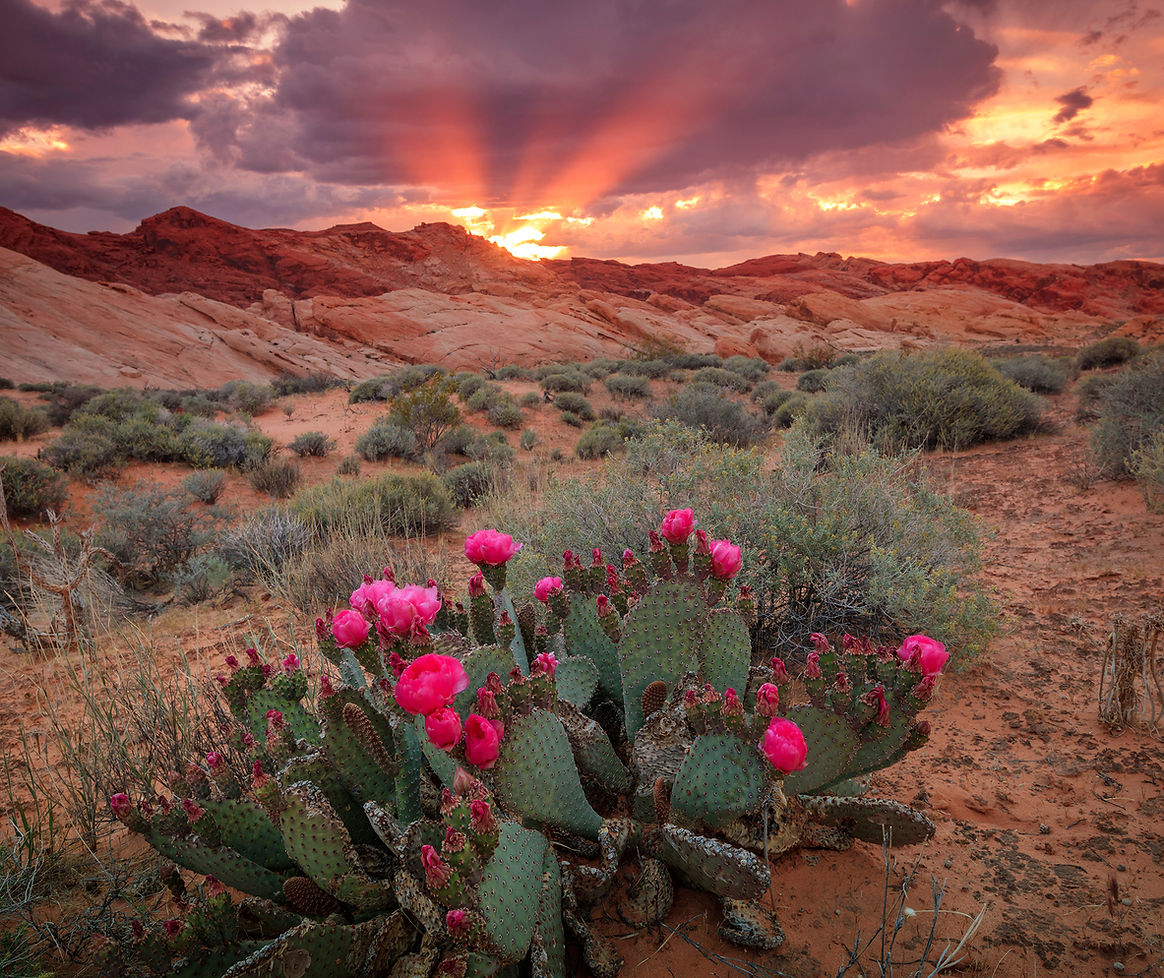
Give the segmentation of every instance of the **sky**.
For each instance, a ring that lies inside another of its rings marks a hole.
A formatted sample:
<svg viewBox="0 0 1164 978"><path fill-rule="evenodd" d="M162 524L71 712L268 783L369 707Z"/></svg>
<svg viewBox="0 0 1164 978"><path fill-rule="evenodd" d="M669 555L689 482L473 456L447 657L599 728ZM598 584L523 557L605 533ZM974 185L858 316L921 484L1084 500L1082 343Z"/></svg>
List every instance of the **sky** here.
<svg viewBox="0 0 1164 978"><path fill-rule="evenodd" d="M828 251L894 261L966 257L1085 263L1131 258L1164 261L1164 0L330 0L325 4L278 0L242 7L230 0L0 0L0 203L44 224L74 231L127 231L152 214L181 204L243 226L313 229L368 220L394 231L433 221L457 222L527 258L575 256L720 267L763 254Z"/></svg>

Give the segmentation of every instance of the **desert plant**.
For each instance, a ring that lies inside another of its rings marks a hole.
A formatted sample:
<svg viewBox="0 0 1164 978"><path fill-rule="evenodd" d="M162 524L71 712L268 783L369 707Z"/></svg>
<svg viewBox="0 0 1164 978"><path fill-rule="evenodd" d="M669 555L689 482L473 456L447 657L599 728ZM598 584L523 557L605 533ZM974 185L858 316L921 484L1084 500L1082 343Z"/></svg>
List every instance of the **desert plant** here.
<svg viewBox="0 0 1164 978"><path fill-rule="evenodd" d="M62 427L69 421L73 414L94 398L104 393L102 388L90 385L76 385L65 383L57 383L45 385L37 385L35 389L42 391L43 399L47 401L47 413L51 426Z"/></svg>
<svg viewBox="0 0 1164 978"><path fill-rule="evenodd" d="M677 351L672 350L663 354L662 358L674 369L696 370L706 367L724 367L724 359L716 353L696 353Z"/></svg>
<svg viewBox="0 0 1164 978"><path fill-rule="evenodd" d="M562 411L560 415L561 420L566 424L572 427L583 428L586 424L585 420L578 415L571 411Z"/></svg>
<svg viewBox="0 0 1164 978"><path fill-rule="evenodd" d="M450 399L456 390L456 385L451 379L433 379L395 397L389 415L389 423L412 432L420 451L429 451L435 446L442 436L460 421L460 412Z"/></svg>
<svg viewBox="0 0 1164 978"><path fill-rule="evenodd" d="M180 602L189 605L198 604L208 600L223 589L230 582L231 570L226 560L217 554L203 551L195 554L178 567L171 575L175 598Z"/></svg>
<svg viewBox="0 0 1164 978"><path fill-rule="evenodd" d="M1074 390L1078 397L1075 415L1076 421L1087 422L1097 420L1102 410L1108 389L1116 380L1116 374L1093 374L1082 378Z"/></svg>
<svg viewBox="0 0 1164 978"><path fill-rule="evenodd" d="M321 393L339 387L343 387L346 383L343 379L321 372L309 372L303 375L295 375L288 373L282 373L271 382L271 388L275 395L281 397L295 394L314 393Z"/></svg>
<svg viewBox="0 0 1164 978"><path fill-rule="evenodd" d="M349 393L349 404L363 403L373 401L389 401L398 390L388 376L382 376L361 381L354 385Z"/></svg>
<svg viewBox="0 0 1164 978"><path fill-rule="evenodd" d="M636 377L644 377L650 379L662 379L670 376L673 366L669 361L661 358L657 359L624 360L619 362L618 369L621 374Z"/></svg>
<svg viewBox="0 0 1164 978"><path fill-rule="evenodd" d="M216 509L192 508L184 491L169 490L159 485L139 482L132 488L105 487L97 493L95 510L102 516L97 541L116 561L117 572L123 581L135 587L150 587L167 583L172 573L211 540L225 516Z"/></svg>
<svg viewBox="0 0 1164 978"><path fill-rule="evenodd" d="M49 426L47 415L41 408L29 408L9 397L0 397L0 440L11 440L22 441L27 437L44 432Z"/></svg>
<svg viewBox="0 0 1164 978"><path fill-rule="evenodd" d="M753 384L758 382L769 373L771 368L767 361L759 358L754 358L741 355L733 355L724 360L723 367L739 374Z"/></svg>
<svg viewBox="0 0 1164 978"><path fill-rule="evenodd" d="M92 430L66 429L59 437L39 450L38 456L53 467L70 474L95 478L115 476L126 464L126 458L109 436Z"/></svg>
<svg viewBox="0 0 1164 978"><path fill-rule="evenodd" d="M325 457L336 448L336 441L327 436L324 432L316 431L309 431L296 436L288 445L289 449L300 457Z"/></svg>
<svg viewBox="0 0 1164 978"><path fill-rule="evenodd" d="M752 387L752 382L741 374L732 370L721 367L709 367L698 368L691 374L690 381L694 383L708 384L742 393L747 391Z"/></svg>
<svg viewBox="0 0 1164 978"><path fill-rule="evenodd" d="M337 468L337 474L343 476L359 476L361 472L361 462L359 457L355 455L349 455L342 458Z"/></svg>
<svg viewBox="0 0 1164 978"><path fill-rule="evenodd" d="M802 392L813 393L824 391L828 386L831 373L829 369L811 369L805 371L797 380L796 389Z"/></svg>
<svg viewBox="0 0 1164 978"><path fill-rule="evenodd" d="M724 397L722 389L709 384L694 383L686 386L661 405L656 405L650 413L659 420L673 420L689 427L706 429L717 440L739 447L744 447L760 441L767 432L767 420L745 410L739 402Z"/></svg>
<svg viewBox="0 0 1164 978"><path fill-rule="evenodd" d="M408 475L386 474L357 483L336 480L301 490L291 502L292 511L307 524L317 539L338 527L354 524L379 527L383 532L402 534L431 534L447 529L455 522L458 512L440 479L430 473Z"/></svg>
<svg viewBox="0 0 1164 978"><path fill-rule="evenodd" d="M1156 513L1164 512L1164 429L1155 431L1133 454L1131 472L1140 486L1149 510Z"/></svg>
<svg viewBox="0 0 1164 978"><path fill-rule="evenodd" d="M532 429L527 428L522 431L519 440L519 444L521 448L528 451L533 449L538 442L537 432Z"/></svg>
<svg viewBox="0 0 1164 978"><path fill-rule="evenodd" d="M413 459L419 454L420 448L412 431L381 419L356 439L354 447L357 455L367 461L376 462L391 458Z"/></svg>
<svg viewBox="0 0 1164 978"><path fill-rule="evenodd" d="M541 382L545 389L556 392L574 392L584 394L588 392L593 380L588 374L576 369L546 373Z"/></svg>
<svg viewBox="0 0 1164 978"><path fill-rule="evenodd" d="M489 406L487 413L490 422L502 428L513 429L521 427L524 423L524 415L521 408L509 395L506 395Z"/></svg>
<svg viewBox="0 0 1164 978"><path fill-rule="evenodd" d="M274 447L273 440L256 430L236 425L218 424L208 420L199 419L192 422L180 432L177 438L177 448L184 460L195 468L238 468L244 470L259 466L267 459Z"/></svg>
<svg viewBox="0 0 1164 978"><path fill-rule="evenodd" d="M514 380L529 381L536 379L533 371L528 368L519 365L511 364L507 364L496 369L493 373L494 378L501 381L510 381Z"/></svg>
<svg viewBox="0 0 1164 978"><path fill-rule="evenodd" d="M216 551L230 569L249 580L262 572L270 577L276 575L283 565L307 549L312 539L311 530L304 521L284 507L257 510L219 534Z"/></svg>
<svg viewBox="0 0 1164 978"><path fill-rule="evenodd" d="M302 478L302 471L294 460L273 458L248 471L247 477L252 487L257 491L279 499L287 498L292 495Z"/></svg>
<svg viewBox="0 0 1164 978"><path fill-rule="evenodd" d="M646 398L650 393L650 384L647 377L622 372L609 374L605 379L604 383L611 395L617 400L631 401Z"/></svg>
<svg viewBox="0 0 1164 978"><path fill-rule="evenodd" d="M478 500L493 491L498 477L498 469L488 462L478 461L467 463L453 468L442 474L441 479L454 503L462 509L475 505Z"/></svg>
<svg viewBox="0 0 1164 978"><path fill-rule="evenodd" d="M576 445L575 452L580 459L594 459L601 458L624 448L626 435L616 426L603 422L599 422L591 427L581 436Z"/></svg>
<svg viewBox="0 0 1164 978"><path fill-rule="evenodd" d="M521 395L517 402L522 409L533 410L538 410L543 402L542 396L533 391L529 391Z"/></svg>
<svg viewBox="0 0 1164 978"><path fill-rule="evenodd" d="M1104 389L1098 423L1092 433L1091 450L1103 473L1116 478L1133 474L1136 453L1152 442L1157 433L1164 431L1164 349L1141 357L1118 375Z"/></svg>
<svg viewBox="0 0 1164 978"><path fill-rule="evenodd" d="M273 393L272 387L243 380L226 382L218 390L219 400L235 411L250 416L257 415L268 409L272 403Z"/></svg>
<svg viewBox="0 0 1164 978"><path fill-rule="evenodd" d="M49 511L60 512L67 502L67 483L60 473L36 460L16 457L0 456L0 483L9 516L21 519L43 519Z"/></svg>
<svg viewBox="0 0 1164 978"><path fill-rule="evenodd" d="M619 365L619 361L613 358L605 357L600 357L582 365L580 369L589 376L597 380L602 379L606 377L617 370Z"/></svg>
<svg viewBox="0 0 1164 978"><path fill-rule="evenodd" d="M868 430L875 443L884 448L934 448L963 449L984 441L1008 439L1036 429L1043 408L1039 398L998 374L981 356L968 350L951 349L930 353L882 353L855 366L834 369L826 392L815 397L808 405L806 419L820 432L834 434L852 426Z"/></svg>
<svg viewBox="0 0 1164 978"><path fill-rule="evenodd" d="M458 395L464 402L486 384L486 379L478 373L468 372L460 372L453 375L451 379L456 383Z"/></svg>
<svg viewBox="0 0 1164 978"><path fill-rule="evenodd" d="M554 405L560 410L572 412L586 421L593 421L596 416L593 407L584 395L575 392L565 391L557 395Z"/></svg>
<svg viewBox="0 0 1164 978"><path fill-rule="evenodd" d="M992 365L1004 376L1028 390L1041 394L1059 394L1065 389L1069 380L1069 363L1061 359L1053 360L1043 356L1035 355L993 360Z"/></svg>
<svg viewBox="0 0 1164 978"><path fill-rule="evenodd" d="M183 478L182 485L187 494L205 504L212 505L220 499L226 487L226 473L221 469L198 470Z"/></svg>
<svg viewBox="0 0 1164 978"><path fill-rule="evenodd" d="M1110 336L1082 349L1077 356L1077 364L1080 370L1086 370L1119 365L1134 359L1141 351L1139 343L1134 338L1118 336Z"/></svg>
<svg viewBox="0 0 1164 978"><path fill-rule="evenodd" d="M188 415L210 419L215 418L221 408L219 402L203 393L197 392L182 395L179 401L178 409L183 413Z"/></svg>
<svg viewBox="0 0 1164 978"><path fill-rule="evenodd" d="M204 753L169 779L173 796L157 810L120 791L109 799L112 813L169 859L217 878L169 928L172 940L141 930L130 950L112 946L103 966L120 971L140 957L164 965L192 952L213 975L256 953L262 962L326 960L329 976L385 970L424 942L427 972L440 957L458 974L468 967L490 972L532 957L537 975L565 978L564 927L575 933L591 971L614 976L621 965L613 945L588 923L587 907L607 893L625 860L638 858L647 899L624 903L624 917L658 923L671 908L672 873L723 898L724 937L770 949L782 940L775 918L755 901L772 885L767 858L803 844L850 845L855 838L911 845L933 835L929 819L895 802L826 795L830 787L898 761L927 740L929 726L918 721L947 657L941 644L919 635L895 650L848 638L840 648L819 635L801 676L807 702L789 704L789 669L748 643L749 595L726 596L741 556L731 544L689 534L669 513L647 563L627 553L622 572L567 555L562 575L539 583L540 616L531 601L518 612L505 582L505 563L517 546L492 529L469 536L464 551L478 566L468 610L449 606L436 589L365 579L331 623L316 622L320 648L331 664L315 709L304 704L308 681L299 655L228 657L221 691L230 711L228 748ZM266 911L267 937L241 940L234 906L220 883L283 905ZM573 850L560 857L555 840L590 839L597 864L580 866ZM439 784L439 815L426 822L421 803L422 781ZM639 597L633 610L625 597L632 586Z"/></svg>
<svg viewBox="0 0 1164 978"><path fill-rule="evenodd" d="M805 413L808 407L809 399L802 393L785 391L778 395L774 393L767 398L762 406L769 415L773 426L779 428L788 428Z"/></svg>
<svg viewBox="0 0 1164 978"><path fill-rule="evenodd" d="M495 405L511 398L504 390L495 384L489 383L484 383L472 392L465 401L467 409L471 412L487 411Z"/></svg>

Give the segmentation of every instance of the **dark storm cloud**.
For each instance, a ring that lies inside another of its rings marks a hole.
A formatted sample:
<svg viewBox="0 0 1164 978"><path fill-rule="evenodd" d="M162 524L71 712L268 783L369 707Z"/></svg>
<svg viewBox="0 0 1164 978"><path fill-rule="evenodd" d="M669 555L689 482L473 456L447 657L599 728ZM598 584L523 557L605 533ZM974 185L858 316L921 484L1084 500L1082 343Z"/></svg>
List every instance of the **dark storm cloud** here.
<svg viewBox="0 0 1164 978"><path fill-rule="evenodd" d="M215 50L196 43L164 38L154 31L135 6L113 0L76 0L55 13L25 0L0 0L0 135L24 125L65 124L94 130L129 123L153 123L188 117L190 109L187 99L205 84L217 60Z"/></svg>
<svg viewBox="0 0 1164 978"><path fill-rule="evenodd" d="M651 3L603 0L582 4L545 4L544 0L392 2L353 0L340 11L319 8L290 19L273 56L279 79L270 100L251 104L205 139L220 154L230 150L257 168L291 165L287 145L315 176L337 181L459 185L470 156L483 194L500 199L547 184L562 164L581 152L612 173L611 193L682 187L705 175L737 175L770 163L801 160L816 153L916 138L964 117L999 84L994 48L958 25L936 0L865 0L850 7L840 0L663 0ZM271 129L283 133L284 147L270 144Z"/></svg>
<svg viewBox="0 0 1164 978"><path fill-rule="evenodd" d="M1080 87L1057 97L1055 100L1061 107L1053 119L1054 123L1063 123L1074 119L1081 111L1091 107L1094 101L1092 97L1088 95L1084 89Z"/></svg>

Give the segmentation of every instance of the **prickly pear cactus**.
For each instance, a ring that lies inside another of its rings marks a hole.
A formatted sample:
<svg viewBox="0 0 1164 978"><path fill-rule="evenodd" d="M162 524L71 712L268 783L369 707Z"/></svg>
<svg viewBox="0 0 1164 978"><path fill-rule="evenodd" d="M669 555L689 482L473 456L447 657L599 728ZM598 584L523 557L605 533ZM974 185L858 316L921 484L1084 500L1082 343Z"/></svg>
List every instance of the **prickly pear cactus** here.
<svg viewBox="0 0 1164 978"><path fill-rule="evenodd" d="M589 566L567 551L561 576L540 580L532 601L517 601L506 588L505 563L519 547L507 535L483 530L466 540L466 554L481 571L469 581L467 609L429 582L424 587L368 578L352 593L351 606L316 620L317 646L327 664L313 699L298 655L270 662L251 648L217 680L235 723L228 751L211 753L168 777L172 794L146 799L112 798L115 815L174 863L206 878L183 918L140 931L131 957L110 957L110 968L124 974L257 975L493 974L527 960L534 976L565 978L565 931L575 935L594 974L616 974L619 955L587 922L594 903L613 899L628 922L656 923L670 908L673 878L724 899L723 935L768 948L782 940L778 924L756 901L770 886L768 855L806 844L842 848L855 840L915 844L933 833L928 819L896 802L854 796L853 779L896 762L925 742L929 726L915 718L932 694L946 654L938 642L912 635L898 650L814 635L803 666L790 672L782 658L750 645L748 621L756 606L746 589L730 590L742 556L729 541L709 541L685 509L670 512L642 561L627 550L618 569L593 550ZM623 897L613 892L623 861L640 859L639 879ZM224 887L251 895L235 905Z"/></svg>

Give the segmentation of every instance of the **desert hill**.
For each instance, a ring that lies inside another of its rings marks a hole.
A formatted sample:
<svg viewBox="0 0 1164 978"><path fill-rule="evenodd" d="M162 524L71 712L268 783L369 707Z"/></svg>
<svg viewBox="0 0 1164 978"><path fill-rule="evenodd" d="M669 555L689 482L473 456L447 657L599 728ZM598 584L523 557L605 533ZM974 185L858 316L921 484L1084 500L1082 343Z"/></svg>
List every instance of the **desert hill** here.
<svg viewBox="0 0 1164 978"><path fill-rule="evenodd" d="M240 227L180 206L149 218L129 234L60 232L0 207L0 366L0 373L18 380L62 379L175 386L292 370L328 369L346 376L369 376L397 362L434 362L453 369L484 364L625 355L656 345L782 360L798 347L825 343L845 351L961 343L1073 345L1114 329L1151 341L1164 335L1164 265L1129 260L1090 266L971 259L895 264L832 254L767 256L713 271L674 263L631 264L582 258L527 262L460 227L436 223L394 233L365 222L309 232ZM208 357L176 355L198 349L196 335L221 341ZM44 354L48 340L67 355Z"/></svg>

